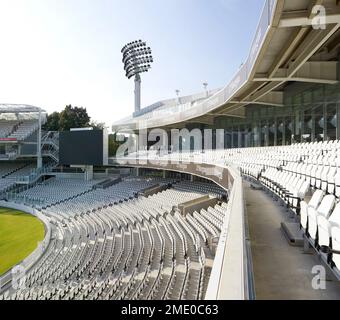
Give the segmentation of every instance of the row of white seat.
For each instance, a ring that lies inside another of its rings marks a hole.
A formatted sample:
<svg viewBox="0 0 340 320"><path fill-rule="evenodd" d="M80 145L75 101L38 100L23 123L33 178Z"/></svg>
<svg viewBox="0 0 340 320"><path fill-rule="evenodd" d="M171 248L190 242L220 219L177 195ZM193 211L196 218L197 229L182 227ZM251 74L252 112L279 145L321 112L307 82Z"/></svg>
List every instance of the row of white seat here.
<svg viewBox="0 0 340 320"><path fill-rule="evenodd" d="M8 136L8 138L13 138L18 140L19 141L23 141L31 135L38 129L39 125L37 120L24 120L26 121L22 121L15 126L13 132L11 132Z"/></svg>
<svg viewBox="0 0 340 320"><path fill-rule="evenodd" d="M50 217L53 233L51 244L37 265L27 273L26 289L15 291L8 291L0 298L7 299L199 299L203 298L207 280L205 262L206 256L213 258L207 243L209 238L218 236L225 217L227 206L223 204L186 217L181 216L178 212L173 212L172 208L180 203L200 197L203 193L185 190L185 184L179 184L180 190L170 189L146 198L140 197L115 205L101 205L88 203L88 210L78 209L66 210L62 213L52 211L48 208L43 212ZM204 193L203 184L198 183L198 188ZM131 187L136 184L134 180L130 180Z"/></svg>
<svg viewBox="0 0 340 320"><path fill-rule="evenodd" d="M274 198L280 198L296 216L306 236L315 249L323 256L324 247L330 248L325 260L329 263L334 272L339 274L340 264L340 255L336 252L340 252L340 207L339 203L340 195L340 141L326 141L310 143L296 144L290 146L219 150L209 150L190 152L166 154L160 154L154 151L141 153L138 157L147 157L153 160L161 159L165 160L217 164L238 167L243 175L248 176L256 180L273 193ZM130 157L136 157L133 153Z"/></svg>
<svg viewBox="0 0 340 320"><path fill-rule="evenodd" d="M324 246L333 250L340 251L340 204L334 195L326 195L324 191L320 190L316 190L313 195L310 201L302 201L301 206L301 226L306 236L310 239L312 244L316 250L320 250L321 247ZM334 254L331 252L327 255L326 260L337 274L340 277L340 254ZM324 254L321 250L320 254Z"/></svg>

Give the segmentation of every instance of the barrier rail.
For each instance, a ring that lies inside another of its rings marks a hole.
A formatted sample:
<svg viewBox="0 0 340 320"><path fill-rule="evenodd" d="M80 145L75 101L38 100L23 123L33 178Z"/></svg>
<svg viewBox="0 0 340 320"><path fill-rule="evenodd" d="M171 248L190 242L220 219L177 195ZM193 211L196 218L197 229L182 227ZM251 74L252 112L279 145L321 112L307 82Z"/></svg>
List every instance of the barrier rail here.
<svg viewBox="0 0 340 320"><path fill-rule="evenodd" d="M138 159L132 158L116 159L117 165L125 167L147 168L152 169L178 172L190 174L207 179L217 184L229 192L229 200L227 212L227 217L222 229L206 294L206 299L211 300L247 300L253 297L252 289L249 285L253 270L249 270L249 266L248 259L251 259L251 255L247 254L245 223L245 216L242 181L240 173L238 169L219 163L210 164L203 162L197 162L191 161L186 157L178 157L178 162L168 159L154 158L153 160L149 153L148 157L139 156Z"/></svg>
<svg viewBox="0 0 340 320"><path fill-rule="evenodd" d="M52 167L46 167L34 169L33 168L29 176L21 176L16 178L16 183L25 183L30 184L34 182L39 179L42 175L49 173L54 169L53 165Z"/></svg>

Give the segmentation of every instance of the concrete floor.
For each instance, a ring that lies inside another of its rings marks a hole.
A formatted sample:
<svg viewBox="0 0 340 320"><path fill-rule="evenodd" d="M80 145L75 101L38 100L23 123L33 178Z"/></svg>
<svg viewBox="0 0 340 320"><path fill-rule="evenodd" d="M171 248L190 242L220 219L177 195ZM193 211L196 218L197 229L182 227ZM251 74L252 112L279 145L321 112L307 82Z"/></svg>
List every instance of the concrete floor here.
<svg viewBox="0 0 340 320"><path fill-rule="evenodd" d="M335 280L331 280L331 276L327 277L326 290L314 290L312 286L312 281L315 276L312 272L313 267L317 265L322 265L317 255L313 254L304 254L302 247L293 247L289 245L281 229L281 222L286 221L290 221L289 214L270 196L265 191L250 189L250 182L244 182L245 197L251 243L252 256L253 260L254 278L256 294L256 299L261 300L322 300L326 299L335 300L340 300L340 282Z"/></svg>

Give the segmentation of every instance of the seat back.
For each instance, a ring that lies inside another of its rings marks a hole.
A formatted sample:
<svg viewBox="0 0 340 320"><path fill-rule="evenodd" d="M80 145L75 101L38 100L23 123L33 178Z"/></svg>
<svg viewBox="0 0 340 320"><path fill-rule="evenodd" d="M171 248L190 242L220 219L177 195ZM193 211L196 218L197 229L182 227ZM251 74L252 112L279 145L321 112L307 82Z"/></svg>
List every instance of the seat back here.
<svg viewBox="0 0 340 320"><path fill-rule="evenodd" d="M320 205L317 210L318 215L321 215L327 218L329 217L334 207L336 198L332 195L328 195L324 197Z"/></svg>
<svg viewBox="0 0 340 320"><path fill-rule="evenodd" d="M329 218L329 221L330 223L338 225L340 228L340 203L338 203L335 207Z"/></svg>
<svg viewBox="0 0 340 320"><path fill-rule="evenodd" d="M308 206L313 208L316 209L320 204L322 200L324 195L324 191L320 190L316 190L313 195L310 201L309 200Z"/></svg>

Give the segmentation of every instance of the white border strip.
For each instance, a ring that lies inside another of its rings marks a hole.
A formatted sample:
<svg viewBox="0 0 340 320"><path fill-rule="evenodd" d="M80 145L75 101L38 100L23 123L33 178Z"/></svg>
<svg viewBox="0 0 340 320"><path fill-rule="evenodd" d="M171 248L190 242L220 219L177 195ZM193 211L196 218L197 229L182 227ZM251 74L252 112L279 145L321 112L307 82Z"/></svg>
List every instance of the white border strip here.
<svg viewBox="0 0 340 320"><path fill-rule="evenodd" d="M49 245L51 237L51 229L48 218L35 209L24 205L11 202L0 201L0 207L12 209L19 210L32 215L36 217L44 223L45 227L45 235L44 239L32 253L28 257L18 264L24 267L28 271L42 256ZM12 276L11 269L0 278L0 291L11 282Z"/></svg>

